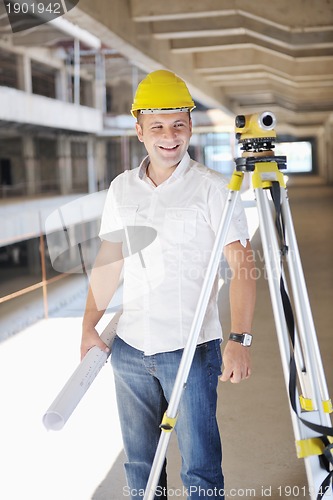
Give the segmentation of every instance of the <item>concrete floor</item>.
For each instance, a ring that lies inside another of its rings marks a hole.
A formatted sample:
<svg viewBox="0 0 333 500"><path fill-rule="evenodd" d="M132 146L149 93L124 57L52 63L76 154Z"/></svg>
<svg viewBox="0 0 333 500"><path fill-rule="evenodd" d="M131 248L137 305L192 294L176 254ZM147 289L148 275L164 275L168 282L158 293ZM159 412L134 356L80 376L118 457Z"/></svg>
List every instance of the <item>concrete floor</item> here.
<svg viewBox="0 0 333 500"><path fill-rule="evenodd" d="M0 343L1 407L1 466L0 498L4 500L19 500L27 498L37 500L119 500L124 497L123 455L110 366L104 368L62 431L47 433L41 423L41 417L76 366L80 334L80 316L85 299L79 293L68 305L56 310L48 320L43 320ZM258 297L254 324L255 342L253 346L253 374L251 379L238 385L220 383L218 413L224 449L223 465L229 498L308 498L303 489L307 484L303 460L296 457L294 440L267 282L263 272L258 272ZM333 341L332 337L333 311L333 269L332 254L333 232L333 187L326 186L316 179L300 178L289 182L290 202L330 395L333 393ZM182 499L179 475L179 456L174 435L169 448L169 480L170 496ZM229 332L229 320L226 299L227 289L223 288L221 295L221 314L224 331ZM255 233L252 242L256 254L258 271L262 268L262 253L259 235Z"/></svg>

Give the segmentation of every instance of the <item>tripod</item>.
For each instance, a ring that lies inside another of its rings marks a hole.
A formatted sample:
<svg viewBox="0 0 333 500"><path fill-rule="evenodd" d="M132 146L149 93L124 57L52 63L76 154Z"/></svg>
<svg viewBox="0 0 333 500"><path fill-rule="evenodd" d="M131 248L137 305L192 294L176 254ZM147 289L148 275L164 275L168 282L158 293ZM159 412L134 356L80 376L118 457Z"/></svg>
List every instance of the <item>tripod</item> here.
<svg viewBox="0 0 333 500"><path fill-rule="evenodd" d="M308 484L308 492L312 500L326 498L330 495L333 472L333 431L330 418L332 406L327 387L299 253L282 169L286 168L286 157L274 155L275 117L271 112L265 112L260 115L236 116L236 137L242 146L242 157L236 160L236 168L230 181L228 199L222 215L188 338L180 364L168 407L160 425L161 433L145 492L144 500L153 500L165 458L171 433L176 424L178 407L190 370L200 331L219 264L235 205L240 192L245 172L251 172L259 219L259 225L268 279L270 293L286 388L289 394L289 406L296 443L297 457L304 458ZM286 281L285 270L287 270L295 311L294 317ZM275 222L273 216L274 210L276 214Z"/></svg>

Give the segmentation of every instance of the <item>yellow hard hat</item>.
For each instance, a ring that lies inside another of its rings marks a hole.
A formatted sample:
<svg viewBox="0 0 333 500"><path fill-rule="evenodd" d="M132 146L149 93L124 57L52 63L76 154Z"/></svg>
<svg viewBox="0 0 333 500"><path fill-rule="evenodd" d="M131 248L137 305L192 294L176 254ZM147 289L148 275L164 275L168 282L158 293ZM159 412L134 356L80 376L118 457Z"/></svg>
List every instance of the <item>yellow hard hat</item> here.
<svg viewBox="0 0 333 500"><path fill-rule="evenodd" d="M131 110L133 117L137 119L137 112L148 113L163 113L181 111L190 111L195 108L195 104L184 81L171 71L163 70L158 70L148 74L140 83L135 94Z"/></svg>

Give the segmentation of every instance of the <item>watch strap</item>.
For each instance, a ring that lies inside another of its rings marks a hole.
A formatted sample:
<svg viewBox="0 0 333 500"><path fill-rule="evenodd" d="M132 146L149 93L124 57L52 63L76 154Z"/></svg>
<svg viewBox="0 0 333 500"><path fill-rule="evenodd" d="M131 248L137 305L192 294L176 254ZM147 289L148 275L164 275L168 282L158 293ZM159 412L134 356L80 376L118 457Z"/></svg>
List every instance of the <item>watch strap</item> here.
<svg viewBox="0 0 333 500"><path fill-rule="evenodd" d="M229 341L230 340L240 343L244 346L250 346L252 342L252 335L248 333L236 334L238 333L230 333L229 337Z"/></svg>

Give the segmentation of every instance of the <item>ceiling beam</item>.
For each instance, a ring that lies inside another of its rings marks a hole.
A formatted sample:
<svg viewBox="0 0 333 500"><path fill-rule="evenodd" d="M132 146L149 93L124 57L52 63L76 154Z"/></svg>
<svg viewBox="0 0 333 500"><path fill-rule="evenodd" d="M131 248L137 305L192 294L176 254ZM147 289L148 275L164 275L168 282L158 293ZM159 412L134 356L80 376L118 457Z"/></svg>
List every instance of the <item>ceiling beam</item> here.
<svg viewBox="0 0 333 500"><path fill-rule="evenodd" d="M237 68L239 72L242 67L247 68L251 65L258 65L271 68L276 72L296 77L301 75L305 75L313 77L313 75L319 76L333 73L333 56L309 57L300 57L296 58L270 50L266 48L251 44L240 44L232 49L229 47L224 50L209 51L196 53L194 57L196 70L201 72L216 71L222 70L226 68Z"/></svg>
<svg viewBox="0 0 333 500"><path fill-rule="evenodd" d="M79 6L65 14L66 19L76 22L82 27L101 39L103 44L116 50L127 58L136 66L147 72L163 68L172 70L186 81L194 98L209 107L220 107L226 111L230 110L228 99L219 88L214 87L199 75L193 72L193 60L192 55L183 54L175 55L170 52L168 42L160 39L151 44L151 35L149 27L141 23L137 23L132 20L128 3L121 0L101 0L97 3L93 3L89 0L80 0Z"/></svg>
<svg viewBox="0 0 333 500"><path fill-rule="evenodd" d="M212 82L212 84L217 85L232 84L233 85L241 81L243 85L247 85L247 82L256 81L268 80L268 81L280 83L281 85L299 89L314 88L318 91L327 88L330 93L333 86L333 74L324 76L326 77L318 79L315 76L308 80L304 80L302 77L294 78L295 77L290 78L288 74L284 77L273 73L268 68L267 71L244 71L229 73L212 73L205 76L206 80Z"/></svg>
<svg viewBox="0 0 333 500"><path fill-rule="evenodd" d="M138 22L145 22L169 20L201 19L207 17L241 15L248 18L257 20L284 30L293 32L302 31L318 26L333 26L333 10L328 2L316 2L315 9L312 2L305 2L302 0L293 0L293 2L285 3L279 8L273 3L267 5L267 0L256 0L255 2L247 0L188 0L165 2L146 0L130 0L131 12L133 19Z"/></svg>
<svg viewBox="0 0 333 500"><path fill-rule="evenodd" d="M333 26L315 26L310 30L300 32L288 31L279 27L273 27L267 24L265 19L255 19L247 18L241 15L233 15L231 16L215 16L212 18L204 17L194 20L193 19L155 22L151 22L151 29L155 38L162 39L168 39L187 38L195 36L201 37L246 35L290 49L294 47L297 48L308 47L311 45L321 46L327 44L332 46L333 38Z"/></svg>
<svg viewBox="0 0 333 500"><path fill-rule="evenodd" d="M206 35L202 32L194 33L192 38L179 36L180 37L170 40L170 50L175 54L202 52L209 50L237 49L240 44L243 45L248 44L253 45L294 57L311 56L311 57L324 56L329 56L333 54L333 42L326 42L315 44L305 43L299 46L291 44L281 43L275 41L267 38L266 42L262 37L257 37L256 34L248 33L230 36L226 33L220 33L217 31ZM155 38L159 38L159 36L154 35Z"/></svg>
<svg viewBox="0 0 333 500"><path fill-rule="evenodd" d="M57 30L53 29L49 27L43 28L44 27L39 27L34 30L24 31L15 34L11 37L13 45L16 46L29 47L36 46L38 47L48 45L55 44L60 41L67 40L73 40L69 35L65 35Z"/></svg>

